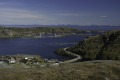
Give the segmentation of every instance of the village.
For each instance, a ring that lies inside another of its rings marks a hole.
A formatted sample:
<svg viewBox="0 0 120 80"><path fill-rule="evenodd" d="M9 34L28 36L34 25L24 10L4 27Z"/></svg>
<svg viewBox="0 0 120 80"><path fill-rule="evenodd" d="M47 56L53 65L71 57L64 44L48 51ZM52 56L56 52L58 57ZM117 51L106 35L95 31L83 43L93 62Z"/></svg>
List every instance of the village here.
<svg viewBox="0 0 120 80"><path fill-rule="evenodd" d="M50 66L48 67L57 66L58 66L62 64L64 64L73 63L82 59L83 58L79 55L72 53L68 51L67 50L68 47L67 47L63 49L66 53L69 57L70 56L75 57L71 59L66 61L59 61L56 59L50 59L50 60L46 58L44 60L41 56L37 55L29 55L21 54L6 56L0 56L0 69L3 68L13 68L14 66L14 65L18 67L19 64L19 67L22 66L22 68L26 68L37 67L35 66L39 67L37 66L42 67Z"/></svg>
<svg viewBox="0 0 120 80"><path fill-rule="evenodd" d="M14 68L14 66L17 66L18 69L18 67L25 68L29 68L37 66L44 67L49 65L50 66L59 66L58 60L56 59L52 59L50 60L46 58L46 59L41 58L39 55L12 55L14 56L10 55L12 56L0 56L0 69L5 68Z"/></svg>
<svg viewBox="0 0 120 80"><path fill-rule="evenodd" d="M49 38L57 37L61 37L61 35L55 34L49 33L51 34L46 34L43 32L38 33L40 34L29 34L25 37L34 38L46 38L51 37Z"/></svg>

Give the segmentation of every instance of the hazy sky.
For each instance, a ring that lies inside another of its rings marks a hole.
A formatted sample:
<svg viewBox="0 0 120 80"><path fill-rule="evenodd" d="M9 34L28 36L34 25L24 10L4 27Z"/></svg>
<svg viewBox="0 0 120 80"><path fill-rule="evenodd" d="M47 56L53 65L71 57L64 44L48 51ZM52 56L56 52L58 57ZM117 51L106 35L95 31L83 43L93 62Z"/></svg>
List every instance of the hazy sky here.
<svg viewBox="0 0 120 80"><path fill-rule="evenodd" d="M0 24L71 24L88 25L94 24L101 25L120 25L120 0L0 0Z"/></svg>

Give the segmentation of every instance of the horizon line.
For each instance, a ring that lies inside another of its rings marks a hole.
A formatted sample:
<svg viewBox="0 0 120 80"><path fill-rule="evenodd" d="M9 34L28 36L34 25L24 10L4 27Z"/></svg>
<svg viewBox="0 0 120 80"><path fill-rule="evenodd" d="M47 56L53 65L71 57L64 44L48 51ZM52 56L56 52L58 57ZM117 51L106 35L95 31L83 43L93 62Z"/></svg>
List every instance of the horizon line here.
<svg viewBox="0 0 120 80"><path fill-rule="evenodd" d="M11 25L49 25L47 26L51 25L55 25L58 26L56 25L60 26L61 25L61 26L70 25L83 26L120 26L120 25L111 25L113 24L109 25L111 24L105 25L95 24L85 25L75 24L0 24L0 26Z"/></svg>

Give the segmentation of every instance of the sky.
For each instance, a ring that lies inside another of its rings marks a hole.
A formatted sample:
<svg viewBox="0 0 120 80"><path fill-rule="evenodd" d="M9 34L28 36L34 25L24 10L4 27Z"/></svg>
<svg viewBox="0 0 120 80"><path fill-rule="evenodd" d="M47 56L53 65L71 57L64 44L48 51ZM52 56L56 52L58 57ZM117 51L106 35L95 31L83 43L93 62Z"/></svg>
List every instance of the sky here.
<svg viewBox="0 0 120 80"><path fill-rule="evenodd" d="M43 25L48 24L46 25L55 24L65 24L90 25L120 25L120 0L0 0L0 24L24 24L28 25L33 24L39 24Z"/></svg>

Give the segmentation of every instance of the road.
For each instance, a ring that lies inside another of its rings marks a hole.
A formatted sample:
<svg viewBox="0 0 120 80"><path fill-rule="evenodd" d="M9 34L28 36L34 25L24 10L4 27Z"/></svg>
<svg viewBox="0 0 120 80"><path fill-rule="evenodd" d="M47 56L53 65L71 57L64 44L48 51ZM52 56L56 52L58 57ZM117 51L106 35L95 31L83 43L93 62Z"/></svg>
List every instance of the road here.
<svg viewBox="0 0 120 80"><path fill-rule="evenodd" d="M80 55L67 51L68 46L67 48L63 48L65 49L63 50L71 55L75 56L75 58L67 61L62 62L64 63L71 63L81 60L82 58Z"/></svg>

